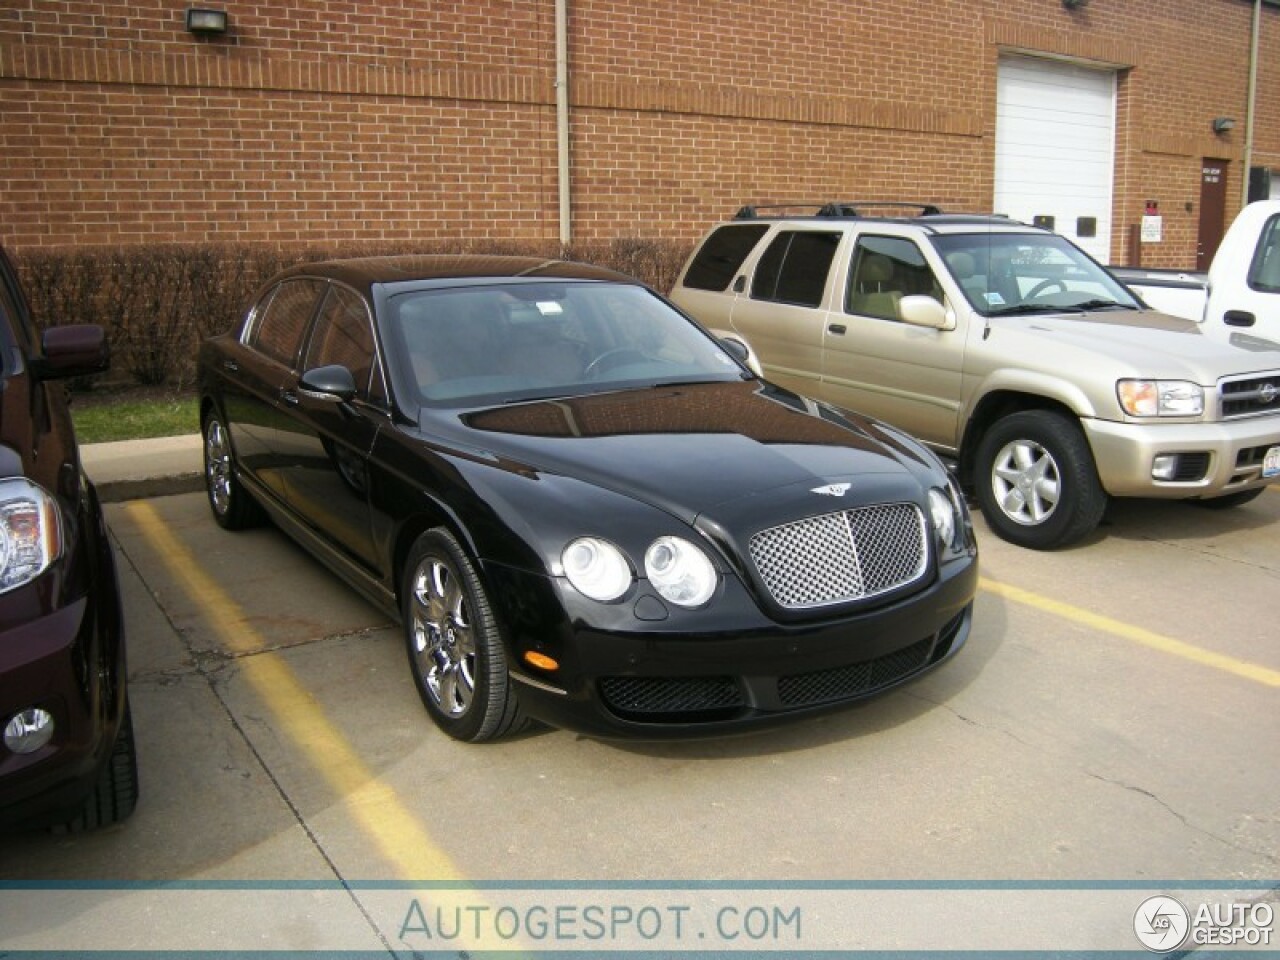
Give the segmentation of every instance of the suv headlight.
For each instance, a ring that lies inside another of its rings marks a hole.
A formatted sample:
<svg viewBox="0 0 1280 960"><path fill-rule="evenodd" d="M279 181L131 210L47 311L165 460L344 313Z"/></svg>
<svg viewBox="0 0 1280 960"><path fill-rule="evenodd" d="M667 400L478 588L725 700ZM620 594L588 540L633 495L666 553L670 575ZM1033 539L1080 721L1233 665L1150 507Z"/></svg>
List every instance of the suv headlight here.
<svg viewBox="0 0 1280 960"><path fill-rule="evenodd" d="M1147 380L1122 380L1117 382L1117 393L1120 404L1128 415L1138 417L1152 417L1156 416L1179 417L1200 416L1204 410L1204 390L1197 384L1185 381Z"/></svg>
<svg viewBox="0 0 1280 960"><path fill-rule="evenodd" d="M43 489L22 477L0 480L0 594L32 581L44 571L62 554L62 521L57 502Z"/></svg>

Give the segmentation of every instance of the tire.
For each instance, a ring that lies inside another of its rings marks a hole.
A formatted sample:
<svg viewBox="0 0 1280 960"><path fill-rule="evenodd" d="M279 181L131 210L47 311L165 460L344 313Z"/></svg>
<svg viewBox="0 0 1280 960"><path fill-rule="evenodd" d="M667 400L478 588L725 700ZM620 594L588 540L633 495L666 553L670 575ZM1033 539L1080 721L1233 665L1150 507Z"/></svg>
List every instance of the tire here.
<svg viewBox="0 0 1280 960"><path fill-rule="evenodd" d="M977 498L990 528L1003 539L1021 546L1041 550L1057 549L1075 543L1095 529L1101 520L1109 500L1099 481L1090 448L1076 419L1055 411L1033 410L1011 414L996 422L980 441L973 472Z"/></svg>
<svg viewBox="0 0 1280 960"><path fill-rule="evenodd" d="M418 693L433 721L444 732L455 739L475 743L499 738L524 727L525 721L509 676L502 637L483 586L468 555L450 532L438 527L421 535L412 547L405 566L402 595L403 622L408 660Z"/></svg>
<svg viewBox="0 0 1280 960"><path fill-rule="evenodd" d="M234 457L229 434L216 413L211 411L204 421L202 430L203 440L205 485L210 507L216 522L226 530L239 530L259 525L266 518L262 508L247 492L237 477Z"/></svg>
<svg viewBox="0 0 1280 960"><path fill-rule="evenodd" d="M75 833L91 830L124 821L134 812L139 794L136 748L130 708L126 705L121 724L109 758L103 768L92 793L86 799L80 811L74 818L55 828L58 832Z"/></svg>
<svg viewBox="0 0 1280 960"><path fill-rule="evenodd" d="M1263 493L1268 488L1262 487L1237 492L1214 498L1188 500L1187 502L1204 509L1215 510L1222 510L1234 508L1251 502Z"/></svg>

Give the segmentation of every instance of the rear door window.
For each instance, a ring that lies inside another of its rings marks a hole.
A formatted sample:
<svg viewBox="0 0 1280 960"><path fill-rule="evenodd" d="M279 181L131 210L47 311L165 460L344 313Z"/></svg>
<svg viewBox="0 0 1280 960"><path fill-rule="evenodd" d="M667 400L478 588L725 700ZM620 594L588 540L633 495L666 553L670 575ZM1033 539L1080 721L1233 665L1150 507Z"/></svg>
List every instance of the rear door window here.
<svg viewBox="0 0 1280 960"><path fill-rule="evenodd" d="M683 281L684 287L713 291L722 291L726 290L744 261L769 228L766 224L725 225L715 230L706 240L692 261Z"/></svg>
<svg viewBox="0 0 1280 960"><path fill-rule="evenodd" d="M785 231L779 233L770 244L757 265L751 288L751 298L808 307L817 307L821 304L827 280L841 236L839 232L799 231Z"/></svg>
<svg viewBox="0 0 1280 960"><path fill-rule="evenodd" d="M303 335L325 288L324 282L310 279L297 279L282 282L259 308L247 342L265 356L288 367L293 367L297 358Z"/></svg>

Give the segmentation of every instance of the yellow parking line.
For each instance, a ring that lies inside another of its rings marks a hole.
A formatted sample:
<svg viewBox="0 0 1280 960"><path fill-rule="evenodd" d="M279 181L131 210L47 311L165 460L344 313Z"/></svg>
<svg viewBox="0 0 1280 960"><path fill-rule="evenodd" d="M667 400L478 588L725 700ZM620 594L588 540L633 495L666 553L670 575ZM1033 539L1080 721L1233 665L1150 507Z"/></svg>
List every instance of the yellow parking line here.
<svg viewBox="0 0 1280 960"><path fill-rule="evenodd" d="M441 851L392 789L377 779L351 744L329 720L307 689L278 654L260 652L267 644L232 598L206 573L189 550L176 538L147 501L132 501L123 509L206 615L206 621L230 650L247 654L237 665L271 714L276 730L283 730L308 759L401 879L456 881L463 876L445 852Z"/></svg>
<svg viewBox="0 0 1280 960"><path fill-rule="evenodd" d="M1152 648L1173 656L1214 668L1271 687L1280 687L1280 671L1195 646L1076 606L1051 599L1029 591L982 577L979 584L982 589L1006 599L1044 611L1102 632Z"/></svg>

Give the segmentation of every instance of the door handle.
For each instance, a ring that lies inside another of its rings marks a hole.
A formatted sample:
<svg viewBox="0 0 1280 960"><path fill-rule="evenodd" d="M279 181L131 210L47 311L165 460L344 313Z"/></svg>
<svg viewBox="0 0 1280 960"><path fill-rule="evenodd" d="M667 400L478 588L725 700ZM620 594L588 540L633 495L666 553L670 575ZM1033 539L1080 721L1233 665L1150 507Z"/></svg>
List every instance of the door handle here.
<svg viewBox="0 0 1280 960"><path fill-rule="evenodd" d="M224 359L222 363L223 368L230 372L239 372L239 363L232 359Z"/></svg>
<svg viewBox="0 0 1280 960"><path fill-rule="evenodd" d="M1223 320L1225 325L1239 327L1250 327L1254 325L1256 321L1255 315L1251 312L1236 310L1229 310L1224 313Z"/></svg>
<svg viewBox="0 0 1280 960"><path fill-rule="evenodd" d="M847 331L846 325L833 323L828 325L828 332L835 335L844 335Z"/></svg>
<svg viewBox="0 0 1280 960"><path fill-rule="evenodd" d="M283 403L294 408L299 404L297 393L292 390L286 389L280 390L280 398Z"/></svg>

